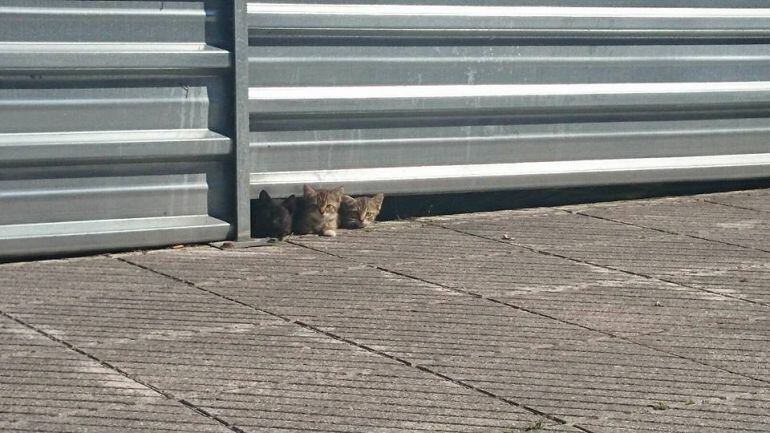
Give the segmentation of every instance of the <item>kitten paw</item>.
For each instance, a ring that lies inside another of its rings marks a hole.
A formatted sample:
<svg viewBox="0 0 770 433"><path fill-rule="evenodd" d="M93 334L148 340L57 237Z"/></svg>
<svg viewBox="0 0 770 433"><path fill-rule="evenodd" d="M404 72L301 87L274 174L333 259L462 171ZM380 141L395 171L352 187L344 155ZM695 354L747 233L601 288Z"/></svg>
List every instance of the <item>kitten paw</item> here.
<svg viewBox="0 0 770 433"><path fill-rule="evenodd" d="M335 230L327 230L322 233L323 236L332 237L336 237L337 234Z"/></svg>

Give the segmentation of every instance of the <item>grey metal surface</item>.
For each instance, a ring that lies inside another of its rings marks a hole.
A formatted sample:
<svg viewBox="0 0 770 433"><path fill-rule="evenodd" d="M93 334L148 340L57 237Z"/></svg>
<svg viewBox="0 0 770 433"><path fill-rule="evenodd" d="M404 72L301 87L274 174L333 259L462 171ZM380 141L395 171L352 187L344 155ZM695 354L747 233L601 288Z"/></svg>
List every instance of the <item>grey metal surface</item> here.
<svg viewBox="0 0 770 433"><path fill-rule="evenodd" d="M248 85L249 64L247 14L247 0L233 0L233 22L234 58L233 71L234 103L233 112L235 119L235 126L234 135L236 146L235 153L235 169L233 174L235 178L236 222L236 237L238 241L247 242L251 237L250 174L250 162L251 156L249 134Z"/></svg>
<svg viewBox="0 0 770 433"><path fill-rule="evenodd" d="M763 1L647 0L494 0L312 1L221 2L213 0L0 0L0 258L248 238L250 233L249 199L264 188L277 197L300 192L302 184L345 185L349 193L436 193L645 182L735 179L770 177L770 8Z"/></svg>
<svg viewBox="0 0 770 433"><path fill-rule="evenodd" d="M299 2L283 4L252 3L249 9L251 27L273 30L278 34L297 34L297 29L306 34L381 35L394 35L480 36L486 38L490 36L577 37L709 37L768 37L770 9L757 8L749 9L731 8L730 1L714 2L707 8L629 7L606 1L603 6L587 6L581 1L569 2L567 7L521 6L512 1L507 5L480 5L465 1L463 5L448 5L441 1L430 0L409 4L381 4L370 2L366 4L316 4L312 2ZM638 6L647 6L641 1Z"/></svg>
<svg viewBox="0 0 770 433"><path fill-rule="evenodd" d="M344 183L350 192L427 193L662 181L732 179L770 176L770 135L766 129L770 105L769 67L770 11L764 2L640 1L474 1L390 1L249 2L250 55L251 169L252 197L264 188L278 196L300 192L302 182L329 185Z"/></svg>
<svg viewBox="0 0 770 433"><path fill-rule="evenodd" d="M227 239L233 233L234 199L230 168L233 157L231 67L231 10L215 1L102 1L0 0L0 258L130 248Z"/></svg>

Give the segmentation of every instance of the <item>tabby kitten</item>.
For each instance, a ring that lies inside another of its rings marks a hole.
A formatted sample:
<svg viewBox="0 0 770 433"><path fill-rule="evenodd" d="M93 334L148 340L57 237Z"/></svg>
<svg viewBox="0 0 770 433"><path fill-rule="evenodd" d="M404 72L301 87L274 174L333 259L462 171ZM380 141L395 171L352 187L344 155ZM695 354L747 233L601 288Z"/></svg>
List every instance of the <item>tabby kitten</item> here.
<svg viewBox="0 0 770 433"><path fill-rule="evenodd" d="M314 233L332 237L336 236L336 230L338 227L338 210L340 206L340 202L344 193L343 187L329 190L323 189L316 189L304 184L303 189L304 194L302 199L297 200L297 206L294 219L293 230L295 234L305 234Z"/></svg>
<svg viewBox="0 0 770 433"><path fill-rule="evenodd" d="M340 210L340 227L348 229L357 229L370 226L375 220L380 212L384 197L383 193L379 193L371 197L360 197L354 198L346 195L342 198Z"/></svg>
<svg viewBox="0 0 770 433"><path fill-rule="evenodd" d="M283 238L291 234L292 224L292 217L290 207L296 198L293 195L282 202L272 199L268 193L263 190L260 194L259 199L251 201L252 237L258 238L265 237Z"/></svg>

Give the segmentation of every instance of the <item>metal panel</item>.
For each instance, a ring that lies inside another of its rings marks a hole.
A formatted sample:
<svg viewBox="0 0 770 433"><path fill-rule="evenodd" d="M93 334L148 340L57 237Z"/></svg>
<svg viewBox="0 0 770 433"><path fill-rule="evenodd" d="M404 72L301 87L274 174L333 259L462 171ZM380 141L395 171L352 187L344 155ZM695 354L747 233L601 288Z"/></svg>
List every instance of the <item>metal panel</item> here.
<svg viewBox="0 0 770 433"><path fill-rule="evenodd" d="M231 162L233 158L232 129L231 11L223 2L203 0L175 1L138 1L0 0L0 258L153 246L178 243L223 240L234 234Z"/></svg>
<svg viewBox="0 0 770 433"><path fill-rule="evenodd" d="M249 237L249 198L265 188L277 196L299 193L304 182L326 185L345 184L349 192L434 193L640 182L770 177L770 9L764 0L440 0L327 1L109 0L0 0L0 259Z"/></svg>
<svg viewBox="0 0 770 433"><path fill-rule="evenodd" d="M250 172L250 152L248 99L249 77L248 27L246 23L247 13L247 0L233 0L234 75L234 104L235 130L233 135L236 141L234 172L237 228L236 235L238 240L251 239Z"/></svg>
<svg viewBox="0 0 770 433"><path fill-rule="evenodd" d="M614 2L607 6L586 6L577 0L570 6L484 6L472 5L452 6L435 1L440 4L393 5L373 4L279 4L257 3L249 5L250 27L262 29L272 29L274 34L339 34L358 35L381 34L458 36L462 37L475 36L488 37L490 33L500 36L563 37L652 37L703 36L768 37L767 20L770 16L770 9L745 9L731 8L729 2L724 2L722 7L698 8L646 7L623 7Z"/></svg>
<svg viewBox="0 0 770 433"><path fill-rule="evenodd" d="M334 1L290 2L266 1L249 3L250 54L251 168L252 197L263 188L278 196L300 192L304 182L326 185L344 184L349 192L429 193L662 181L730 179L770 176L770 9L764 1L620 0L423 1L388 2Z"/></svg>

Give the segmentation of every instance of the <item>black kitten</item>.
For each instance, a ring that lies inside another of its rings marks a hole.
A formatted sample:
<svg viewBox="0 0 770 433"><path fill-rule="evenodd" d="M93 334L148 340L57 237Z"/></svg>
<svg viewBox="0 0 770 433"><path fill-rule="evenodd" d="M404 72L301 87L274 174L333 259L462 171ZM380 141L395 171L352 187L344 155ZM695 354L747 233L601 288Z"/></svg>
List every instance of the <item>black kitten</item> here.
<svg viewBox="0 0 770 433"><path fill-rule="evenodd" d="M267 237L282 238L291 234L292 222L292 218L291 209L295 200L293 195L282 202L272 199L268 193L264 190L260 192L259 200L251 200L252 237L259 238Z"/></svg>

